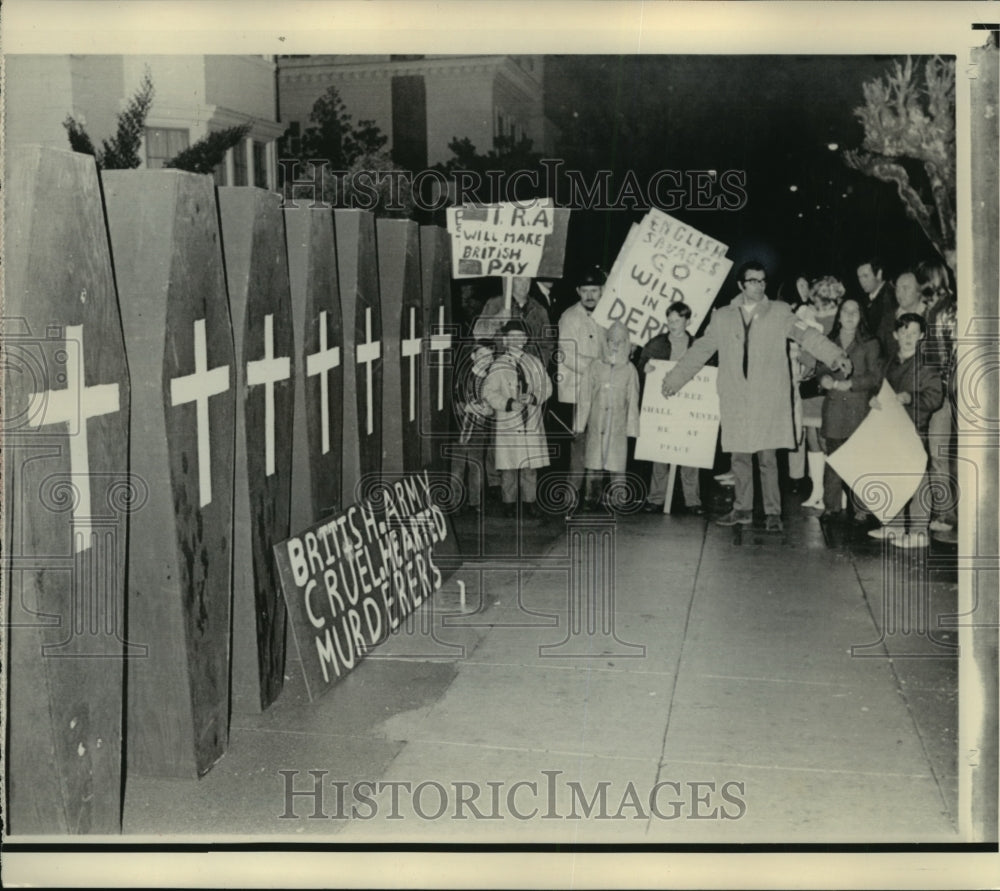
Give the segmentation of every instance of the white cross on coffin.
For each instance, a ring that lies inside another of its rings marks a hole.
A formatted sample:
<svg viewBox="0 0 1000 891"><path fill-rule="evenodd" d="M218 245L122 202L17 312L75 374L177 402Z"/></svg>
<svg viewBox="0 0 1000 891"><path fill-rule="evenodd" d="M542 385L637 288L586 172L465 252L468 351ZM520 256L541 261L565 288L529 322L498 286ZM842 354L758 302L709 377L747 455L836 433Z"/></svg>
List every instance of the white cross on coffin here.
<svg viewBox="0 0 1000 891"><path fill-rule="evenodd" d="M171 405L177 406L193 402L196 404L197 458L199 482L199 501L202 508L212 502L212 496L209 400L211 396L223 394L230 389L230 370L228 365L218 366L209 371L207 353L206 319L198 319L193 322L195 367L193 374L175 377L170 381Z"/></svg>
<svg viewBox="0 0 1000 891"><path fill-rule="evenodd" d="M274 384L291 378L290 357L274 357L274 349L273 314L266 314L264 321L264 342L265 354L263 359L247 362L247 386L265 385L265 454L266 476L274 475L275 467L275 423Z"/></svg>
<svg viewBox="0 0 1000 891"><path fill-rule="evenodd" d="M330 427L328 389L329 372L340 364L340 350L338 346L328 347L327 313L324 309L319 315L319 351L307 357L306 362L306 372L307 376L319 375L320 383L321 443L321 454L328 454L330 447Z"/></svg>
<svg viewBox="0 0 1000 891"><path fill-rule="evenodd" d="M409 338L402 341L401 346L402 358L409 358L409 421L413 422L415 418L416 397L415 386L416 375L415 370L415 360L421 351L422 340L416 333L416 309L412 305L409 309Z"/></svg>
<svg viewBox="0 0 1000 891"><path fill-rule="evenodd" d="M66 423L69 440L70 470L73 483L77 488L78 497L72 508L72 520L74 532L74 552L80 552L91 548L93 529L92 523L88 431L88 419L114 413L120 411L118 383L86 386L85 359L83 325L65 327L66 385L64 389L39 392L30 394L28 427L39 427L51 424Z"/></svg>
<svg viewBox="0 0 1000 891"><path fill-rule="evenodd" d="M437 332L430 337L429 350L439 353L437 365L438 370L437 381L437 411L443 410L444 404L444 370L443 351L450 350L452 341L451 335L443 332L445 321L445 306L441 304L438 311Z"/></svg>
<svg viewBox="0 0 1000 891"><path fill-rule="evenodd" d="M374 429L373 422L373 362L381 357L380 341L372 341L372 307L365 307L365 324L366 338L365 343L356 346L356 362L366 364L366 430L368 435L372 434Z"/></svg>

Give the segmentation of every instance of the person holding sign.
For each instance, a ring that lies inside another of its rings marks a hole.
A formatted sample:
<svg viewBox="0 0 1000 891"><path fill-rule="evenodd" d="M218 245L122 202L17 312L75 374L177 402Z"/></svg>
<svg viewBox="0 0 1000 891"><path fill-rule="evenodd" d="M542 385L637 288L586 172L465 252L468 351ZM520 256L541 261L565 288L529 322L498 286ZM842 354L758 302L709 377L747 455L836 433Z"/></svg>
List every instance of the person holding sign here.
<svg viewBox="0 0 1000 891"><path fill-rule="evenodd" d="M530 294L533 279L526 277L514 277L510 285L510 301L509 306L504 295L496 295L486 302L475 327L474 335L478 340L488 336L497 336L506 321L516 319L522 322L529 337L527 349L546 369L555 347L548 333L550 322L546 309Z"/></svg>
<svg viewBox="0 0 1000 891"><path fill-rule="evenodd" d="M898 353L885 365L885 380L912 421L928 455L928 426L931 417L944 403L944 390L939 370L933 366L922 362L918 347L926 332L926 321L918 313L905 313L896 319L893 334ZM895 536L893 526L883 526L870 530L868 534L875 539L889 538L892 544L902 548L921 548L927 546L930 497L928 477L925 472L914 495L897 517L901 521L909 513L909 530L904 534ZM878 396L872 396L869 405L874 410L881 410L882 406Z"/></svg>
<svg viewBox="0 0 1000 891"><path fill-rule="evenodd" d="M605 281L604 273L596 267L578 278L576 290L579 300L562 314L559 320L559 339L556 357L556 375L559 402L568 407L567 422L577 431L577 414L581 398L580 389L583 376L592 362L600 358L604 341L605 330L593 317L594 310L601 298ZM578 491L582 484L584 475L584 438L582 432L577 432L571 444L569 470L571 483Z"/></svg>
<svg viewBox="0 0 1000 891"><path fill-rule="evenodd" d="M829 337L846 351L853 365L853 374L849 379L819 363L816 369L818 384L825 394L821 408L821 436L826 455L833 453L854 433L869 411L869 399L880 389L883 372L879 342L868 330L860 301L849 297L840 305ZM825 464L823 482L823 516L826 521L841 514L841 500L844 483L830 464ZM862 508L855 516L855 521L860 524L866 521L870 514Z"/></svg>
<svg viewBox="0 0 1000 891"><path fill-rule="evenodd" d="M628 330L621 322L613 322L602 341L602 357L588 366L582 377L575 430L578 435L586 431L584 461L586 472L584 511L595 510L601 499L600 485L604 471L611 475L611 483L606 501L612 507L625 505L615 504L614 489L623 490L627 456L627 437L637 437L639 432L639 414L638 375L634 365L629 360L630 345Z"/></svg>
<svg viewBox="0 0 1000 891"><path fill-rule="evenodd" d="M540 361L528 351L529 335L525 323L517 318L506 321L501 330L503 352L492 364L483 383L482 397L495 413L495 462L501 476L501 487L504 515L512 518L515 514L519 481L523 503L529 516L539 517L536 506L537 468L549 466L549 455L543 422L544 404L552 394L551 383Z"/></svg>
<svg viewBox="0 0 1000 891"><path fill-rule="evenodd" d="M754 499L752 457L758 455L767 531L782 531L781 502L775 450L795 448L792 409L792 391L786 341L791 338L832 369L851 375L852 365L845 351L794 315L788 304L770 301L766 295L766 270L758 261L749 261L740 268L737 279L740 295L731 303L713 313L704 336L695 341L661 384L664 397L675 397L704 364L717 352L719 359L717 386L719 393L722 449L732 453L732 471L736 480L733 510L716 521L721 526L750 525Z"/></svg>
<svg viewBox="0 0 1000 891"><path fill-rule="evenodd" d="M655 336L643 347L638 360L638 366L644 375L650 373L652 360L677 361L683 356L694 341L694 337L688 332L687 327L692 315L691 308L684 302L678 301L668 305L666 316L667 330ZM642 509L646 512L662 512L666 501L670 465L652 461L651 479L647 499ZM695 467L680 467L679 474L681 479L685 506L690 513L699 514L704 512L701 504L699 486L699 470Z"/></svg>

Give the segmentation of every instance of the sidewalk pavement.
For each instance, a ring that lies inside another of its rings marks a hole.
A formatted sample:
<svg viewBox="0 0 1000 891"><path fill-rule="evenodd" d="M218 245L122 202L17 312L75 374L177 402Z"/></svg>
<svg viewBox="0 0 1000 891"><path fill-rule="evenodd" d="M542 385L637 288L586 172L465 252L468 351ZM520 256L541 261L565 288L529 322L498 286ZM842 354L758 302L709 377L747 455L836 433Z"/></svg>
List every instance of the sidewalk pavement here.
<svg viewBox="0 0 1000 891"><path fill-rule="evenodd" d="M936 628L935 616L956 613L956 588L943 562L870 541L839 547L794 506L786 509L787 537L747 533L738 547L731 532L702 517L637 514L610 521L587 517L573 524L580 536L567 534L562 520L514 522L487 517L479 530L463 530L466 561L428 606L323 697L310 705L290 646L285 690L262 716L233 715L229 751L201 781L128 777L124 811L125 833L147 836L303 837L340 843L849 843L957 841L957 668L951 631ZM466 582L466 612L460 610L457 580ZM917 616L903 635L898 618Z"/></svg>

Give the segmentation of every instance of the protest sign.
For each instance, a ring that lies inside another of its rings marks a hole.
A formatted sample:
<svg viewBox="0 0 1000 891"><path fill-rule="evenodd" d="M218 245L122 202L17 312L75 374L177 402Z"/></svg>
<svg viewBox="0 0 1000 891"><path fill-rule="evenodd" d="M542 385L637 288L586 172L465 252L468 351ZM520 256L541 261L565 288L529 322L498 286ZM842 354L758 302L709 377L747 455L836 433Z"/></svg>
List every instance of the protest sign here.
<svg viewBox="0 0 1000 891"><path fill-rule="evenodd" d="M696 331L710 308L732 265L732 261L726 258L727 246L655 208L638 224L634 224L611 270L601 299L594 311L594 319L605 328L615 321L621 321L629 331L630 341L639 347L666 328L666 314L670 303L682 301L692 309L692 315L688 327L692 333Z"/></svg>
<svg viewBox="0 0 1000 891"><path fill-rule="evenodd" d="M551 205L551 199L538 199L532 202L507 203L477 207L457 207L447 209L447 228L452 240L452 278L462 278L492 276L509 277L537 277L547 238L554 230L555 210Z"/></svg>
<svg viewBox="0 0 1000 891"><path fill-rule="evenodd" d="M310 702L354 668L360 660L400 626L402 621L436 593L455 566L458 550L450 523L431 496L433 487L427 472L402 476L390 485L382 485L375 497L353 505L339 515L321 521L302 532L274 546L274 555Z"/></svg>
<svg viewBox="0 0 1000 891"><path fill-rule="evenodd" d="M709 366L703 367L677 394L669 398L663 396L661 387L664 376L676 363L672 361L650 360L651 370L645 376L644 394L640 414L640 427L635 450L636 459L667 464L711 469L714 464L720 423L719 414L719 401L716 383L717 368Z"/></svg>
<svg viewBox="0 0 1000 891"><path fill-rule="evenodd" d="M886 523L893 519L914 495L926 470L927 454L912 421L889 384L883 381L878 397L880 407L872 410L850 438L827 458L827 462L852 489L864 506L882 522Z"/></svg>

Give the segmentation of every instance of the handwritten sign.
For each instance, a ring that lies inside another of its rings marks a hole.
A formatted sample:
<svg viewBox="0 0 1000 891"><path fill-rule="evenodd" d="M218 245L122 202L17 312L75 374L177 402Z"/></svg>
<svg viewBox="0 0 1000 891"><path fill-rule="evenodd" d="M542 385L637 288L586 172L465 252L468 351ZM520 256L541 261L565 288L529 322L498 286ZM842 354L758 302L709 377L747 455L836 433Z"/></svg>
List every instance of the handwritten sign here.
<svg viewBox="0 0 1000 891"><path fill-rule="evenodd" d="M884 381L878 396L880 409L872 409L850 438L827 458L828 463L851 488L869 511L885 524L894 518L914 495L926 470L927 456L913 422L889 385Z"/></svg>
<svg viewBox="0 0 1000 891"><path fill-rule="evenodd" d="M367 501L353 505L339 515L320 522L273 548L310 702L347 674L364 656L400 626L401 621L439 590L446 575L440 558L457 554L453 531L440 508L432 501L428 473L406 475L380 491L378 502Z"/></svg>
<svg viewBox="0 0 1000 891"><path fill-rule="evenodd" d="M640 414L640 427L635 450L635 458L660 463L710 469L714 466L720 424L718 395L716 383L717 371L716 367L706 366L674 396L669 399L663 396L661 387L664 376L676 363L672 361L650 360L651 370L646 374L643 399Z"/></svg>
<svg viewBox="0 0 1000 891"><path fill-rule="evenodd" d="M551 205L551 199L538 199L532 202L507 203L480 207L465 207L449 208L447 212L447 227L452 240L452 278L464 278L488 276L511 277L537 277L547 238L553 231L556 211Z"/></svg>
<svg viewBox="0 0 1000 891"><path fill-rule="evenodd" d="M692 333L696 331L710 308L733 263L726 256L727 246L655 208L638 224L634 224L613 265L600 301L594 311L594 319L605 328L615 321L621 321L629 331L630 341L639 347L666 328L666 314L671 303L682 301L692 309L692 315L688 327Z"/></svg>

